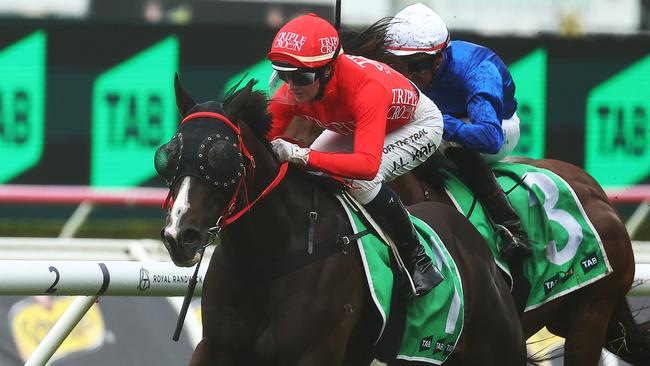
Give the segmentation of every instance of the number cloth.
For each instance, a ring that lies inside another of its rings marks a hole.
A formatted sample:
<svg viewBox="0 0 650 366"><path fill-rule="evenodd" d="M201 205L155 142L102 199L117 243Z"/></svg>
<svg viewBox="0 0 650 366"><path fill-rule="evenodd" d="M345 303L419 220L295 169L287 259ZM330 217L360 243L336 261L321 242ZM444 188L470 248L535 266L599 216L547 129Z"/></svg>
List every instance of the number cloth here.
<svg viewBox="0 0 650 366"><path fill-rule="evenodd" d="M496 163L491 166L498 176L498 181L505 192L510 192L507 196L521 219L522 225L532 243L533 255L524 261L524 274L531 283L531 290L525 311L536 308L549 301L567 294L598 280L612 271L600 238L589 220L571 187L561 178L551 171L522 164ZM497 259L500 240L489 223L484 210L479 204L474 205L474 196L460 180L447 171L443 171L446 178L446 188L457 208L472 222L489 244L494 255ZM499 259L496 264L509 273L507 264Z"/></svg>

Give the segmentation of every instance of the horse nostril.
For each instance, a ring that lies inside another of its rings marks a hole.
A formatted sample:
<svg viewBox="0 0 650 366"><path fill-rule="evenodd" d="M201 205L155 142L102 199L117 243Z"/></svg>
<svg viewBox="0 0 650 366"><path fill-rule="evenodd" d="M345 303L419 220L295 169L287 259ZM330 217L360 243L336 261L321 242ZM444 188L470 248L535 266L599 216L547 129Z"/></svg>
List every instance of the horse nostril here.
<svg viewBox="0 0 650 366"><path fill-rule="evenodd" d="M163 242L168 248L172 248L176 246L176 240L174 236L169 232L163 229L161 232L161 238Z"/></svg>
<svg viewBox="0 0 650 366"><path fill-rule="evenodd" d="M189 245L191 246L200 244L201 235L199 231L196 229L192 228L189 228L185 229L180 237L180 241L182 245Z"/></svg>

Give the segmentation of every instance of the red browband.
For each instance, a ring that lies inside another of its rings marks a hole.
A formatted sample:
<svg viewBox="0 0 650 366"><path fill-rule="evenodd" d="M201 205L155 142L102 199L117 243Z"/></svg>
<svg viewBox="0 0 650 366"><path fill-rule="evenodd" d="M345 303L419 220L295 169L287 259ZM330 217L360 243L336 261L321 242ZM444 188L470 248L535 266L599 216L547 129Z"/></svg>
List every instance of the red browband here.
<svg viewBox="0 0 650 366"><path fill-rule="evenodd" d="M182 120L181 125L190 120L198 118L212 118L220 120L225 123L239 136L241 132L238 126L234 124L225 116L221 114L213 112L195 112L187 116Z"/></svg>

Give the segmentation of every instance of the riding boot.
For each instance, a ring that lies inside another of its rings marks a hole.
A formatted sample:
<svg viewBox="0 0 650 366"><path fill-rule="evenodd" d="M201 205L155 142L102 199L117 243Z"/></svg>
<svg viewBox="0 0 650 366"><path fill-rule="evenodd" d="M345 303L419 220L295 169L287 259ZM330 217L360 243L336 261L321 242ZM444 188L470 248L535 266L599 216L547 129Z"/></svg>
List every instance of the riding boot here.
<svg viewBox="0 0 650 366"><path fill-rule="evenodd" d="M522 228L520 219L498 183L489 165L478 153L462 147L452 147L445 150L445 155L455 163L463 180L483 204L489 215L496 225L497 231L501 233L506 242L500 250L501 256L507 260L514 256L525 258L531 254L528 236Z"/></svg>
<svg viewBox="0 0 650 366"><path fill-rule="evenodd" d="M414 294L410 291L412 296L422 296L426 294L444 279L442 275L434 265L420 242L415 229L409 218L408 213L398 196L387 184L383 184L380 190L375 198L364 206L381 227L386 230L388 235L392 238L416 289Z"/></svg>
<svg viewBox="0 0 650 366"><path fill-rule="evenodd" d="M505 193L500 189L494 196L489 198L484 201L484 205L490 215L497 225L498 230L506 240L506 244L500 249L500 253L505 260L515 257L524 258L528 256L532 253L527 235L521 225L521 221L508 200Z"/></svg>

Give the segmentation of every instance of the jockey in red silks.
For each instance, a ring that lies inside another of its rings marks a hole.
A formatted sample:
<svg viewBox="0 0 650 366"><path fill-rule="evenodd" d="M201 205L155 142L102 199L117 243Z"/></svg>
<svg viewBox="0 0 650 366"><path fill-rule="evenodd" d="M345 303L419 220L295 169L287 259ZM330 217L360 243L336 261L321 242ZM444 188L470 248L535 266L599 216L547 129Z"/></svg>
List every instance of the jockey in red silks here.
<svg viewBox="0 0 650 366"><path fill-rule="evenodd" d="M284 83L273 96L270 103L270 110L273 115L273 126L268 136L274 152L280 161L285 161L304 166L309 170L318 171L344 178L350 183L349 191L388 232L395 242L412 280L411 292L417 297L427 293L443 279L420 243L406 210L396 193L385 183L411 170L426 160L439 146L443 134L442 116L436 105L403 76L384 64L361 57L343 54L337 32L331 24L312 13L292 19L278 31L268 56L276 73ZM308 149L281 138L292 118L298 116L325 129Z"/></svg>
<svg viewBox="0 0 650 366"><path fill-rule="evenodd" d="M519 140L520 132L514 81L504 62L490 49L470 42L450 40L450 34L444 22L432 9L421 3L416 3L405 8L396 14L387 30L388 51L399 57L406 63L408 70L406 74L418 87L441 108L444 120L444 132L441 152L458 166L460 175L487 210L494 222L498 224L507 242L502 249L502 256L507 259L516 257L520 260L530 254L529 241L518 216L506 197L487 162L497 162L514 150Z"/></svg>

